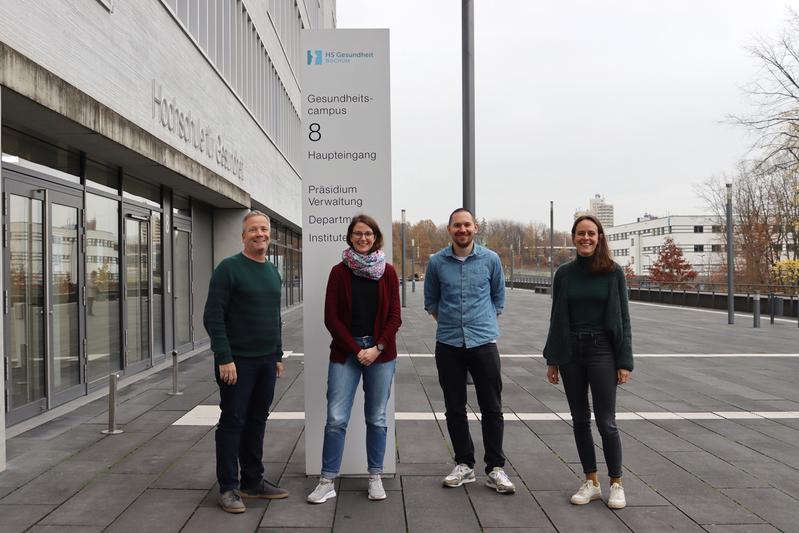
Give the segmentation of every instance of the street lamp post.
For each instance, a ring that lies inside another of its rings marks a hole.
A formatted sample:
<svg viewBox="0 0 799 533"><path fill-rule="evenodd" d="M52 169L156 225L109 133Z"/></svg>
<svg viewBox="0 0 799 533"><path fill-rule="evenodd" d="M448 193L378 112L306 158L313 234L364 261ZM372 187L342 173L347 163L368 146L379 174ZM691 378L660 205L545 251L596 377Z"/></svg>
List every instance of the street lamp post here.
<svg viewBox="0 0 799 533"><path fill-rule="evenodd" d="M401 209L401 245L402 249L401 268L401 272L402 280L401 284L402 288L401 299L402 308L406 307L406 209Z"/></svg>
<svg viewBox="0 0 799 533"><path fill-rule="evenodd" d="M732 183L726 183L726 213L727 235L727 287L728 309L728 324L734 324L734 281L733 277L734 273L733 254L734 250L733 237L732 202Z"/></svg>
<svg viewBox="0 0 799 533"><path fill-rule="evenodd" d="M550 296L552 296L554 289L554 202L550 200L550 285Z"/></svg>
<svg viewBox="0 0 799 533"><path fill-rule="evenodd" d="M411 240L411 272L412 288L412 292L415 293L415 240L413 237Z"/></svg>

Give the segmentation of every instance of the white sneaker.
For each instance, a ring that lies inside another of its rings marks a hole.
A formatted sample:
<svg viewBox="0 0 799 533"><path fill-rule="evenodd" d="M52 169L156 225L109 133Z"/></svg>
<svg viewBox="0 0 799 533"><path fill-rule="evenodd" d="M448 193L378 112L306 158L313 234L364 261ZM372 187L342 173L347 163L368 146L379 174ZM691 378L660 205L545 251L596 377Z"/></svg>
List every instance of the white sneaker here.
<svg viewBox="0 0 799 533"><path fill-rule="evenodd" d="M306 500L310 503L318 504L326 502L329 498L334 498L336 494L333 481L322 477L320 477L319 483L312 493L307 496Z"/></svg>
<svg viewBox="0 0 799 533"><path fill-rule="evenodd" d="M588 480L582 485L581 485L576 493L572 495L570 500L572 504L579 505L587 504L594 500L601 499L601 488L599 485L595 485L592 481Z"/></svg>
<svg viewBox="0 0 799 533"><path fill-rule="evenodd" d="M471 483L476 480L473 468L470 468L467 464L460 464L456 465L450 474L444 478L443 485L447 487L458 487L466 483Z"/></svg>
<svg viewBox="0 0 799 533"><path fill-rule="evenodd" d="M491 472L488 473L488 478L486 481L486 486L493 488L499 493L504 494L511 494L515 493L515 487L503 469L499 467L494 467Z"/></svg>
<svg viewBox="0 0 799 533"><path fill-rule="evenodd" d="M612 509L623 509L626 505L626 501L624 489L622 485L618 483L613 483L610 488L610 495L608 501L608 507Z"/></svg>
<svg viewBox="0 0 799 533"><path fill-rule="evenodd" d="M379 474L375 475L370 475L368 482L368 499L376 501L386 499L387 497L386 493L383 487L381 478Z"/></svg>

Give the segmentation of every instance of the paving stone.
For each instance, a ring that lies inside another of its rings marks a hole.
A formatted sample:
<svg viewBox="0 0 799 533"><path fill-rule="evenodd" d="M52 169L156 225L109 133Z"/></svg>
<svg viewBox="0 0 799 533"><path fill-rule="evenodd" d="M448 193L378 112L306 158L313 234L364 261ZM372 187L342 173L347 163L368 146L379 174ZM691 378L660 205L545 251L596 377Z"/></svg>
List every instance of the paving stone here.
<svg viewBox="0 0 799 533"><path fill-rule="evenodd" d="M372 531L405 533L406 527L402 496L398 494L389 493L387 500L377 501L371 501L367 499L365 492L358 492L340 491L333 502L328 502L322 505L335 503L336 507L335 519L332 531L346 533L365 528Z"/></svg>
<svg viewBox="0 0 799 533"><path fill-rule="evenodd" d="M397 476L435 476L440 475L440 479L442 479L455 467L454 463L451 459L448 463L397 463Z"/></svg>
<svg viewBox="0 0 799 533"><path fill-rule="evenodd" d="M152 433L140 433L129 432L121 434L105 436L100 440L69 458L69 462L88 463L95 464L97 469L107 468L118 462L134 450L152 438Z"/></svg>
<svg viewBox="0 0 799 533"><path fill-rule="evenodd" d="M706 525L704 527L708 533L777 533L780 531L769 524L746 524L744 525Z"/></svg>
<svg viewBox="0 0 799 533"><path fill-rule="evenodd" d="M408 529L411 532L480 532L480 527L466 491L463 487L453 489L441 487L441 478L435 477L413 477L409 476L402 478Z"/></svg>
<svg viewBox="0 0 799 533"><path fill-rule="evenodd" d="M305 498L315 487L319 479L314 477L306 478L297 478L292 477L281 480L281 486L290 492L290 497L283 500L276 500L269 505L259 527L288 528L295 527L332 528L336 509L335 499L322 504L316 505L307 503Z"/></svg>
<svg viewBox="0 0 799 533"><path fill-rule="evenodd" d="M150 410L152 406L145 404L139 404L126 402L126 403L118 405L115 412L115 418L117 426L129 423L144 413ZM108 414L107 410L89 420L89 423L96 424L108 424Z"/></svg>
<svg viewBox="0 0 799 533"><path fill-rule="evenodd" d="M121 474L102 474L41 521L41 525L73 525L106 526L110 523L139 496L155 478L149 475Z"/></svg>
<svg viewBox="0 0 799 533"><path fill-rule="evenodd" d="M752 489L727 489L722 491L727 495L756 514L775 527L787 531L796 530L799 519L799 501L796 500L773 488L756 488Z"/></svg>
<svg viewBox="0 0 799 533"><path fill-rule="evenodd" d="M339 491L350 491L367 493L368 487L368 476L361 476L359 477L341 477L340 480ZM401 491L402 488L400 476L387 476L382 478L383 487L387 491Z"/></svg>
<svg viewBox="0 0 799 533"><path fill-rule="evenodd" d="M396 421L397 456L403 463L411 463L415 462L426 463L436 462L445 463L452 460L451 452L447 449L445 439L435 426L428 423L413 421Z"/></svg>
<svg viewBox="0 0 799 533"><path fill-rule="evenodd" d="M516 471L530 490L568 490L579 485L578 478L565 462L550 451L550 452L527 453L515 452L507 456Z"/></svg>
<svg viewBox="0 0 799 533"><path fill-rule="evenodd" d="M514 476L510 476L511 481L516 485L516 494L500 494L490 487L485 486L485 480L481 479L465 487L481 527L536 527L549 525L549 521L520 478Z"/></svg>
<svg viewBox="0 0 799 533"><path fill-rule="evenodd" d="M103 531L103 527L83 526L66 526L62 525L58 526L49 526L37 525L27 530L27 533L99 533Z"/></svg>
<svg viewBox="0 0 799 533"><path fill-rule="evenodd" d="M748 474L732 465L706 452L664 452L665 456L684 469L716 488L740 488L768 486L768 483Z"/></svg>
<svg viewBox="0 0 799 533"><path fill-rule="evenodd" d="M558 531L582 531L588 529L592 531L627 531L627 529L614 512L609 509L603 501L595 501L588 505L576 506L571 504L569 500L571 495L575 491L534 491L533 495Z"/></svg>
<svg viewBox="0 0 799 533"><path fill-rule="evenodd" d="M168 489L202 489L209 490L216 481L216 457L214 452L203 452L189 451L184 454L161 475L153 485L153 488Z"/></svg>
<svg viewBox="0 0 799 533"><path fill-rule="evenodd" d="M214 431L214 427L200 426L173 426L168 427L159 433L155 437L153 440L160 440L164 441L168 440L177 441L189 441L193 444L197 443L202 438L208 433Z"/></svg>
<svg viewBox="0 0 799 533"><path fill-rule="evenodd" d="M186 413L182 411L154 411L150 410L129 423L123 426L123 430L137 432L160 432L173 424L178 419Z"/></svg>
<svg viewBox="0 0 799 533"><path fill-rule="evenodd" d="M304 429L304 421L286 420L268 420L265 431L263 456L265 460L272 462L287 462L295 448L300 435Z"/></svg>
<svg viewBox="0 0 799 533"><path fill-rule="evenodd" d="M624 433L632 436L637 440L656 452L677 451L700 451L697 447L666 430L649 421L632 421L632 424L625 424L623 428Z"/></svg>
<svg viewBox="0 0 799 533"><path fill-rule="evenodd" d="M333 530L330 528L291 528L289 529L285 528L260 528L256 531L259 533L328 533Z"/></svg>
<svg viewBox="0 0 799 533"><path fill-rule="evenodd" d="M672 505L652 487L627 469L623 469L623 481L627 503L627 507L634 506L667 506ZM572 487L574 493L585 478L580 465L569 465L580 479L580 482ZM609 494L609 479L600 476L600 481L605 499Z"/></svg>
<svg viewBox="0 0 799 533"><path fill-rule="evenodd" d="M633 507L629 506L616 512L619 518L633 531L652 533L661 533L677 531L681 533L704 532L705 530L673 507Z"/></svg>
<svg viewBox="0 0 799 533"><path fill-rule="evenodd" d="M689 490L683 485L672 487L662 487L656 485L656 489L673 505L697 523L702 524L734 524L763 523L762 519L746 510L720 492L709 487L705 491Z"/></svg>
<svg viewBox="0 0 799 533"><path fill-rule="evenodd" d="M574 439L573 433L571 434L558 434L540 435L539 437L559 458L565 462L578 462L580 461ZM602 455L601 450L594 448L598 456Z"/></svg>
<svg viewBox="0 0 799 533"><path fill-rule="evenodd" d="M224 511L217 505L206 507L200 507L193 513L181 531L185 533L203 533L214 532L237 533L251 533L255 531L263 531L258 529L263 513L263 509L248 509L245 513L233 515Z"/></svg>
<svg viewBox="0 0 799 533"><path fill-rule="evenodd" d="M15 504L13 505L0 505L0 533L15 533L24 531L50 512L56 506L50 505L25 505Z"/></svg>
<svg viewBox="0 0 799 533"><path fill-rule="evenodd" d="M191 445L191 441L151 440L137 449L114 466L111 471L115 473L152 474L160 474L181 456Z"/></svg>
<svg viewBox="0 0 799 533"><path fill-rule="evenodd" d="M59 504L65 501L79 490L96 474L92 470L81 468L62 468L49 470L1 500L0 504Z"/></svg>
<svg viewBox="0 0 799 533"><path fill-rule="evenodd" d="M795 470L787 468L781 463L771 460L765 460L756 462L736 462L737 466L745 470L754 476L766 481L775 487L787 493L795 498L799 499L799 478Z"/></svg>
<svg viewBox="0 0 799 533"><path fill-rule="evenodd" d="M484 527L483 529L484 533L521 533L525 531L528 531L532 533L555 533L557 530L551 525L540 527Z"/></svg>
<svg viewBox="0 0 799 533"><path fill-rule="evenodd" d="M146 491L115 520L106 531L110 533L133 532L149 533L155 531L166 533L172 531L179 531L191 516L206 493L205 491L177 490L166 490L150 489Z"/></svg>

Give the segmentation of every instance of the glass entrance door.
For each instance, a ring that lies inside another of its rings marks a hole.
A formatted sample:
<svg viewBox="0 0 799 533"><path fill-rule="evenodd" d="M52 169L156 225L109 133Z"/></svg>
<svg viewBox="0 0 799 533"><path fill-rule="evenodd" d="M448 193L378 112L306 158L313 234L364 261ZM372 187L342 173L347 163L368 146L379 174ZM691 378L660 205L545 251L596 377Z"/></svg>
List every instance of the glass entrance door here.
<svg viewBox="0 0 799 533"><path fill-rule="evenodd" d="M150 222L149 213L138 214L127 212L125 218L125 295L126 317L126 371L132 368L149 366L152 360L151 339L152 324L151 297L152 290L151 281Z"/></svg>
<svg viewBox="0 0 799 533"><path fill-rule="evenodd" d="M83 332L82 309L79 287L82 263L81 240L81 203L79 197L43 188L40 183L5 179L3 196L6 228L4 245L5 279L4 307L6 364L8 369L6 387L9 392L7 409L9 423L17 422L83 394L85 390L84 367L80 341Z"/></svg>
<svg viewBox="0 0 799 533"><path fill-rule="evenodd" d="M187 227L176 224L174 228L173 263L174 290L173 295L174 331L174 341L175 349L181 352L192 350L192 302L191 279L191 240L190 233Z"/></svg>

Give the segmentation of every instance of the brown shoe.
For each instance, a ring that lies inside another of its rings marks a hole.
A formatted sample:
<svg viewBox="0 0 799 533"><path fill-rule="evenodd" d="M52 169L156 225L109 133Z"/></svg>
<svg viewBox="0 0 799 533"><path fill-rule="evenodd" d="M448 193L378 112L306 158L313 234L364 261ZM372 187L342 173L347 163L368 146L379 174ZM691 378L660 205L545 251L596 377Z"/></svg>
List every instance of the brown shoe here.
<svg viewBox="0 0 799 533"><path fill-rule="evenodd" d="M264 479L262 479L255 487L246 489L241 487L240 492L241 497L246 498L275 499L283 499L288 497L289 493L284 489L280 488Z"/></svg>

